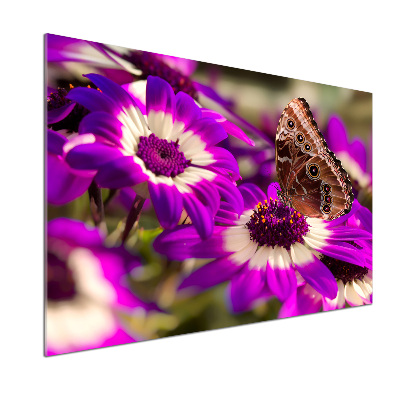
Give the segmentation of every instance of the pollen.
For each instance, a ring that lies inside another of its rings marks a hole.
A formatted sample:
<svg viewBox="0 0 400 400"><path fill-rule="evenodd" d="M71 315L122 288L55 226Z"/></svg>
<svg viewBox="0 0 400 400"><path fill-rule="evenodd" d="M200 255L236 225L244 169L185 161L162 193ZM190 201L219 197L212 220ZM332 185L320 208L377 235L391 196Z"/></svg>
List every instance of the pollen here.
<svg viewBox="0 0 400 400"><path fill-rule="evenodd" d="M280 201L272 200L261 208L257 206L246 225L250 233L250 237L252 241L258 243L259 246L266 246L270 247L279 246L289 250L291 245L297 242L304 243L304 236L309 232L309 226L305 217L301 216L292 208L287 206Z"/></svg>

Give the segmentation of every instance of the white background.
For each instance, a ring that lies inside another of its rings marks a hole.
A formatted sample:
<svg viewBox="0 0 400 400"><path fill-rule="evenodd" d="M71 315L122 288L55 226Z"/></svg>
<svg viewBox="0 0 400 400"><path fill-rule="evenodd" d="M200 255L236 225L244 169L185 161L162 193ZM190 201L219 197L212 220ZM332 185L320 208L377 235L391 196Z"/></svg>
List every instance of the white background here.
<svg viewBox="0 0 400 400"><path fill-rule="evenodd" d="M370 6L365 2L277 2L273 7L261 2L229 2L224 6L214 1L181 2L79 1L53 2L8 2L2 5L0 98L1 102L1 223L0 295L1 299L0 362L2 367L0 391L2 399L123 399L201 399L205 398L272 399L300 398L313 399L389 399L399 395L399 226L399 135L400 131L399 100L399 12L390 6L396 2L379 1ZM43 190L43 36L46 32L137 48L246 69L366 91L373 92L374 132L374 305L365 307L285 320L268 322L50 358L43 358L43 252L42 248Z"/></svg>

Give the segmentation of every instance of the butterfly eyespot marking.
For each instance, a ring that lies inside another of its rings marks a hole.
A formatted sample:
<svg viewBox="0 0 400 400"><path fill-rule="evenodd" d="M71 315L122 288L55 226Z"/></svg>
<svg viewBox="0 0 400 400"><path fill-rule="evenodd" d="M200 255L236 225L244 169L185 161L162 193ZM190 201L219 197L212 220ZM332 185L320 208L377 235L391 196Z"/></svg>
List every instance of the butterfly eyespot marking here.
<svg viewBox="0 0 400 400"><path fill-rule="evenodd" d="M299 144L303 144L305 140L304 135L299 133L299 134L296 135L296 140Z"/></svg>
<svg viewBox="0 0 400 400"><path fill-rule="evenodd" d="M328 184L323 184L322 187L323 192L327 194L329 194L331 191L331 186Z"/></svg>
<svg viewBox="0 0 400 400"><path fill-rule="evenodd" d="M307 165L307 174L310 178L314 180L319 178L320 174L320 169L318 165L313 163Z"/></svg>
<svg viewBox="0 0 400 400"><path fill-rule="evenodd" d="M312 150L312 146L308 143L305 143L303 147L303 151L310 152Z"/></svg>
<svg viewBox="0 0 400 400"><path fill-rule="evenodd" d="M332 202L332 197L329 195L325 195L324 198L324 202L328 204L331 204Z"/></svg>
<svg viewBox="0 0 400 400"><path fill-rule="evenodd" d="M287 121L287 125L288 129L292 130L293 128L294 130L295 124L295 123L293 119L289 118Z"/></svg>
<svg viewBox="0 0 400 400"><path fill-rule="evenodd" d="M329 214L331 211L331 206L327 204L326 204L321 207L321 211L325 214Z"/></svg>

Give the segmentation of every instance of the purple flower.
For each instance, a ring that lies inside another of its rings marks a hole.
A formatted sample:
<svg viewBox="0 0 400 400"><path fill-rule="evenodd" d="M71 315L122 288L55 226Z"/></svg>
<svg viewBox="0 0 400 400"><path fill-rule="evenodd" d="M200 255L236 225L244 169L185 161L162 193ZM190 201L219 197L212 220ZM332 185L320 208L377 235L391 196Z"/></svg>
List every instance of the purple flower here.
<svg viewBox="0 0 400 400"><path fill-rule="evenodd" d="M69 202L82 195L89 187L96 173L96 170L80 170L72 168L66 161L65 158L68 152L76 144L95 142L94 136L90 134L77 136L77 134L71 135L67 137L58 132L48 130L47 141L47 156L46 175L47 181L46 189L47 201L53 205L61 205Z"/></svg>
<svg viewBox="0 0 400 400"><path fill-rule="evenodd" d="M82 120L79 129L80 134L91 133L96 137L96 142L76 146L68 152L66 158L71 167L84 170L98 170L94 181L101 187L115 189L132 186L140 196L151 199L161 225L165 228L171 228L177 225L184 208L201 236L206 237L212 233L215 215L218 209L221 195L231 204L239 214L243 209L243 198L229 175L239 173L236 161L228 151L216 145L228 136L224 128L212 118L204 117L201 110L190 96L180 91L176 96L168 83L158 77L149 77L146 90L146 118L130 95L121 87L108 79L96 74L87 75L102 92L88 88L76 88L69 93L68 98L82 105L92 112Z"/></svg>
<svg viewBox="0 0 400 400"><path fill-rule="evenodd" d="M372 182L372 154L371 149L367 149L365 144L362 139L356 137L351 140L350 139L343 121L337 116L333 115L329 119L325 134L325 139L329 147L341 161L344 168L348 173L355 188L358 192L361 190L371 190Z"/></svg>
<svg viewBox="0 0 400 400"><path fill-rule="evenodd" d="M244 213L238 218L229 204L223 203L215 218L217 224L211 237L202 241L191 226L181 226L169 231L164 231L155 241L154 246L157 251L172 259L183 260L187 258L217 258L193 273L181 282L180 289L189 288L205 289L227 280L231 281L228 289L233 311L240 312L249 309L255 301L273 295L283 302L297 289L297 274L314 289L331 300L337 296L338 287L334 276L327 266L315 255L315 251L357 265L365 265L364 254L355 247L348 244L348 241L371 239L371 234L365 230L344 226L344 222L352 216L358 207L358 203L354 204L352 212L333 221L305 217L295 210L284 205L277 199L277 185L269 185L268 198L257 186L250 184L244 184L239 187L244 199Z"/></svg>
<svg viewBox="0 0 400 400"><path fill-rule="evenodd" d="M298 276L298 287L283 304L279 314L280 318L300 315L312 313L319 311L322 306L323 311L344 308L346 303L352 306L357 306L372 303L372 241L359 239L353 242L353 246L357 247L363 253L365 260L364 266L357 265L341 260L316 253L321 261L327 266L334 276L337 282L338 288L337 296L333 299L328 298L322 295L315 290L306 282ZM357 211L345 222L346 226L362 229L372 233L372 214L367 208L360 206Z"/></svg>
<svg viewBox="0 0 400 400"><path fill-rule="evenodd" d="M52 64L52 69L58 67L67 68L72 77L94 71L108 77L119 84L132 82L132 80L145 80L150 76L157 76L168 82L176 94L180 91L186 93L202 104L204 100L209 103L211 101L215 107L222 107L223 113L236 123L256 135L266 139L272 147L274 142L260 130L241 117L232 110L232 102L223 98L213 88L192 80L189 76L194 70L197 64L195 61L143 51L135 50L88 41L47 34L47 61ZM80 73L76 74L76 62L80 67Z"/></svg>
<svg viewBox="0 0 400 400"><path fill-rule="evenodd" d="M123 326L118 317L117 313L126 313L135 310L141 311L150 307L132 295L124 283L124 278L129 271L140 265L139 259L130 254L122 248L108 248L103 245L104 236L98 229L85 226L83 222L61 218L49 221L47 232L47 275L46 336L46 355L59 354L120 344L129 343L136 341Z"/></svg>

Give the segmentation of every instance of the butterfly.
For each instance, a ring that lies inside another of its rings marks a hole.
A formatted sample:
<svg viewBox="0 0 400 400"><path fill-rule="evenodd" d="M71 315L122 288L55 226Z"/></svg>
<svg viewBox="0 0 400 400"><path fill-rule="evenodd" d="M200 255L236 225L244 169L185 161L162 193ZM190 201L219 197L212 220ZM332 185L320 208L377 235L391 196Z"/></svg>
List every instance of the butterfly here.
<svg viewBox="0 0 400 400"><path fill-rule="evenodd" d="M278 194L283 202L292 207L305 216L332 220L350 212L354 198L352 186L347 173L342 167L341 163L329 149L313 117L308 104L304 98L296 98L289 103L284 110L279 121L275 141L275 154L277 175L281 190Z"/></svg>

